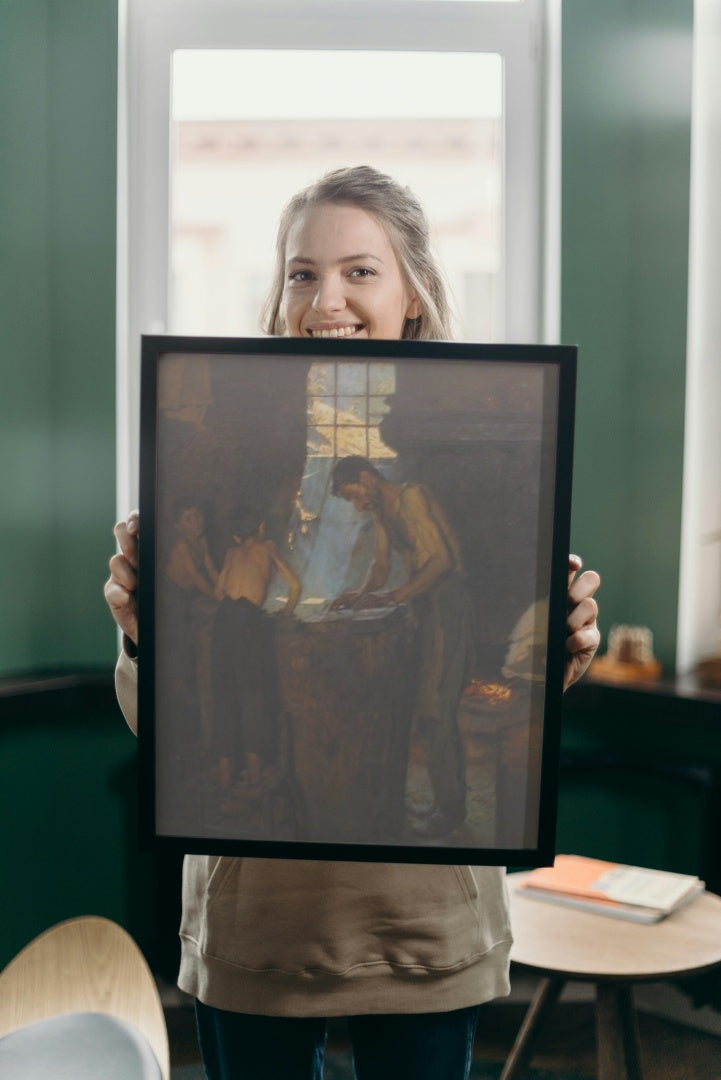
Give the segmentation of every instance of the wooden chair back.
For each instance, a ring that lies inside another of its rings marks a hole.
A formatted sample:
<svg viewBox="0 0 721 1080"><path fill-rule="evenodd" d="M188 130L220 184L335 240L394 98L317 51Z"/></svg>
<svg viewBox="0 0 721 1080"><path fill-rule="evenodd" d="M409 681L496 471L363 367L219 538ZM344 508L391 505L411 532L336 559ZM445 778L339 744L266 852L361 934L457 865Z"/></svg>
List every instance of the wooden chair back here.
<svg viewBox="0 0 721 1080"><path fill-rule="evenodd" d="M82 916L55 925L30 942L0 973L0 1037L36 1021L75 1012L95 1012L115 1017L132 1025L144 1035L156 1056L164 1080L169 1080L170 1071L167 1029L162 1006L154 979L142 953L128 933L113 921L98 916Z"/></svg>

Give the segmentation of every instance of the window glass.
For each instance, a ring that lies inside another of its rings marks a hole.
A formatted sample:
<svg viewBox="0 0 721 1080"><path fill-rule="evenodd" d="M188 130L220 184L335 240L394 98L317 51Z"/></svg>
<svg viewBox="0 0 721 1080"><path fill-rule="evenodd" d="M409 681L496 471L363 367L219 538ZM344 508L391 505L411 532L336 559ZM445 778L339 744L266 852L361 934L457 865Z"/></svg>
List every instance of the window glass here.
<svg viewBox="0 0 721 1080"><path fill-rule="evenodd" d="M395 392L395 366L387 363L365 362L341 365L320 363L312 364L308 379L308 456L336 458L356 454L375 460L396 456L384 443L378 427L389 409L387 398Z"/></svg>
<svg viewBox="0 0 721 1080"><path fill-rule="evenodd" d="M261 309L271 279L275 230L282 207L294 192L332 168L369 163L409 185L423 201L431 223L435 251L446 273L457 322L457 337L490 341L502 336L503 64L498 54L372 51L212 50L176 50L173 57L172 94L170 332L257 335Z"/></svg>

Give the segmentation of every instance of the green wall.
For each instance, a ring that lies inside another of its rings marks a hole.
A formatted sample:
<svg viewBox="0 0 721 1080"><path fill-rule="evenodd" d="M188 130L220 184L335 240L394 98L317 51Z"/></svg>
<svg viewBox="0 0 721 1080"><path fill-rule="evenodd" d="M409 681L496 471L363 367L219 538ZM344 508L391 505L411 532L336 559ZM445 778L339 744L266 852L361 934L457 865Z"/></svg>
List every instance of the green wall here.
<svg viewBox="0 0 721 1080"><path fill-rule="evenodd" d="M115 411L115 221L117 0L0 0L0 353L1 374L0 415L1 505L0 556L3 572L0 630L0 675L59 667L84 668L111 664L116 640L100 590L113 544Z"/></svg>
<svg viewBox="0 0 721 1080"><path fill-rule="evenodd" d="M102 670L101 682L55 692L36 682L25 688L0 683L0 813L6 880L0 934L0 967L36 934L63 918L88 913L104 914L128 927L149 951L154 938L147 930L156 860L138 855L134 831L135 741L120 718L110 678L117 638L102 596L115 512L115 211L117 43L117 0L0 0L0 486L0 677L55 669Z"/></svg>
<svg viewBox="0 0 721 1080"><path fill-rule="evenodd" d="M568 0L563 6L562 341L579 344L579 377L572 545L602 574L601 627L604 634L614 622L650 625L658 658L672 669L675 653L682 474L688 236L692 19L693 0Z"/></svg>

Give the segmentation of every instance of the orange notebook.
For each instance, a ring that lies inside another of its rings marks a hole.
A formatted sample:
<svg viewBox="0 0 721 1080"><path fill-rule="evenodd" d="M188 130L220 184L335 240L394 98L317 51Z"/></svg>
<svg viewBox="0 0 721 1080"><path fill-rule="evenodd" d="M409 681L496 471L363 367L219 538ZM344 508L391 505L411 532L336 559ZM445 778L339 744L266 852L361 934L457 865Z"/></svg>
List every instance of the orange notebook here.
<svg viewBox="0 0 721 1080"><path fill-rule="evenodd" d="M703 891L705 885L695 876L656 870L573 855L557 855L553 867L542 867L530 872L518 888L528 896L578 908L645 922L656 922Z"/></svg>

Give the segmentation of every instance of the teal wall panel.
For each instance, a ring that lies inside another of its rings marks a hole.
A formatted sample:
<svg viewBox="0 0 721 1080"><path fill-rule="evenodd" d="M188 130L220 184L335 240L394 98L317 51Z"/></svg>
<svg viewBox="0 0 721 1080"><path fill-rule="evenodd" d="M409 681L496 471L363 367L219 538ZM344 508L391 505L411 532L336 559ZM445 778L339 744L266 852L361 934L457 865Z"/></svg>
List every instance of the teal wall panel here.
<svg viewBox="0 0 721 1080"><path fill-rule="evenodd" d="M603 577L601 626L604 633L616 622L645 624L654 632L657 655L670 670L675 659L683 449L690 154L692 0L611 0L601 6L588 0L571 0L563 5L562 340L579 345L579 379L572 544Z"/></svg>
<svg viewBox="0 0 721 1080"><path fill-rule="evenodd" d="M74 0L50 6L52 100L50 106L50 139L53 181L50 195L51 365L54 381L57 556L65 571L57 584L59 613L74 611L73 636L53 640L54 652L60 664L112 660L115 638L100 590L114 542L110 531L115 515L115 331L117 10L115 0Z"/></svg>
<svg viewBox="0 0 721 1080"><path fill-rule="evenodd" d="M100 591L112 545L115 474L115 206L117 42L117 0L0 0L0 144L4 148L0 170L0 327L2 378L0 405L1 500L0 557L5 568L0 625L0 675L59 666L84 667L111 664L116 640Z"/></svg>
<svg viewBox="0 0 721 1080"><path fill-rule="evenodd" d="M52 399L47 370L49 324L48 209L48 39L46 5L1 2L0 7L0 147L0 373L0 495L3 510L0 525L0 561L4 569L0 597L0 670L6 670L16 662L28 663L45 648L45 628L35 614L47 609L52 587L51 558L53 486L51 472Z"/></svg>

